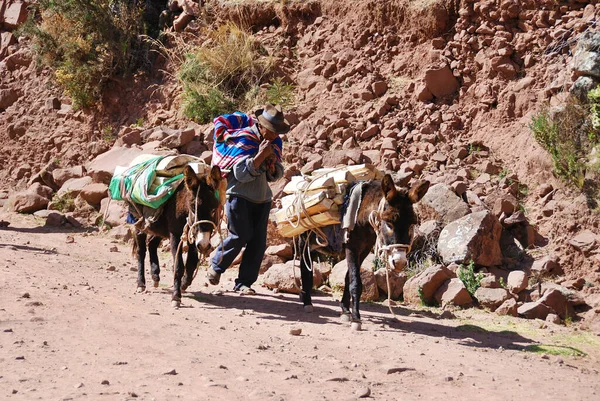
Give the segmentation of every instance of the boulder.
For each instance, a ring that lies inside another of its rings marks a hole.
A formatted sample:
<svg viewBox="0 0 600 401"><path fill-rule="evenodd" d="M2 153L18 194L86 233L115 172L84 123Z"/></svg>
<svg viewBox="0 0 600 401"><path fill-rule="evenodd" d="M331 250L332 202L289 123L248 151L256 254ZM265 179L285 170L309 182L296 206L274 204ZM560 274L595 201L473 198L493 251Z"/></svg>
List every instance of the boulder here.
<svg viewBox="0 0 600 401"><path fill-rule="evenodd" d="M501 288L485 288L481 287L476 290L474 295L477 300L481 306L490 310L494 311L508 299L511 297L507 289Z"/></svg>
<svg viewBox="0 0 600 401"><path fill-rule="evenodd" d="M447 305L452 305L460 307L466 307L472 305L473 300L463 282L458 278L453 278L443 283L438 289L435 294L435 299L438 304L443 307Z"/></svg>
<svg viewBox="0 0 600 401"><path fill-rule="evenodd" d="M434 96L439 98L451 95L459 89L460 85L458 81L448 66L446 66L439 68L433 68L426 70L424 81L427 88Z"/></svg>
<svg viewBox="0 0 600 401"><path fill-rule="evenodd" d="M403 290L405 302L416 304L423 302L430 305L435 299L435 294L436 292L444 282L454 277L454 274L448 269L441 265L437 265L431 267L420 273L410 278L405 284Z"/></svg>
<svg viewBox="0 0 600 401"><path fill-rule="evenodd" d="M75 178L82 178L85 174L85 170L83 166L76 166L68 168L57 168L52 171L52 175L54 183L60 188L64 183L70 179Z"/></svg>
<svg viewBox="0 0 600 401"><path fill-rule="evenodd" d="M466 263L472 260L476 266L491 266L500 265L502 261L502 255L500 247L500 239L502 230L502 226L496 217L490 211L484 211L473 213L459 219L447 225L440 234L437 248L440 255L447 265L453 262L460 263Z"/></svg>
<svg viewBox="0 0 600 401"><path fill-rule="evenodd" d="M441 221L445 224L449 223L469 214L470 210L467 204L459 197L455 193L452 188L444 184L437 184L432 186L431 186L425 195L421 200L422 205L431 207L436 213Z"/></svg>
<svg viewBox="0 0 600 401"><path fill-rule="evenodd" d="M0 111L5 109L9 107L18 100L19 96L17 92L15 90L11 89L0 89Z"/></svg>
<svg viewBox="0 0 600 401"><path fill-rule="evenodd" d="M273 245L270 246L266 249L265 254L268 255L275 255L283 258L287 260L288 260L293 258L293 249L291 245L287 243L283 243L285 244Z"/></svg>
<svg viewBox="0 0 600 401"><path fill-rule="evenodd" d="M102 199L106 198L108 195L108 185L101 183L91 183L82 188L81 192L79 194L86 202L93 206L99 206Z"/></svg>
<svg viewBox="0 0 600 401"><path fill-rule="evenodd" d="M540 319L545 320L549 313L551 313L551 309L543 303L537 301L535 302L528 302L518 307L517 311L519 315L524 317L528 319Z"/></svg>
<svg viewBox="0 0 600 401"><path fill-rule="evenodd" d="M301 275L298 261L292 261L294 260L286 262L285 264L274 264L262 275L263 286L272 289L276 288L281 292L297 294L301 293ZM319 287L322 283L322 277L320 273L317 269L313 269L313 283L314 287Z"/></svg>
<svg viewBox="0 0 600 401"><path fill-rule="evenodd" d="M510 272L508 276L506 285L511 293L517 294L527 288L528 282L527 276L526 276L525 272L519 270L515 270Z"/></svg>
<svg viewBox="0 0 600 401"><path fill-rule="evenodd" d="M9 205L12 205L12 211L19 213L32 213L46 208L49 202L49 199L45 197L29 191L25 191L23 192L19 192L12 195L9 200Z"/></svg>
<svg viewBox="0 0 600 401"><path fill-rule="evenodd" d="M569 239L569 244L587 256L593 251L595 251L597 248L596 244L598 243L598 236L588 229L587 229L579 233L578 234L570 240Z"/></svg>
<svg viewBox="0 0 600 401"><path fill-rule="evenodd" d="M513 298L509 298L500 305L495 311L496 314L503 316L507 315L510 316L517 317L518 315L518 306L517 301Z"/></svg>
<svg viewBox="0 0 600 401"><path fill-rule="evenodd" d="M128 166L134 159L142 154L172 154L172 151L156 150L154 149L147 151L134 147L129 148L125 147L113 147L112 149L98 156L85 166L85 168L89 176L91 176L94 182L109 184L114 172L116 166Z"/></svg>
<svg viewBox="0 0 600 401"><path fill-rule="evenodd" d="M66 195L66 194L70 194L73 199L81 193L81 192L87 185L92 184L92 178L88 176L79 178L72 178L66 181L57 192L57 196L60 198Z"/></svg>
<svg viewBox="0 0 600 401"><path fill-rule="evenodd" d="M389 280L390 286L390 298L394 300L399 299L402 295L403 291L403 287L407 280L407 275L403 272L397 273L394 271L388 271ZM386 271L385 267L377 270L374 274L378 289L381 294L388 294Z"/></svg>
<svg viewBox="0 0 600 401"><path fill-rule="evenodd" d="M567 298L560 290L556 289L552 289L545 292L538 302L540 302L544 304L550 308L563 319L574 316L574 311Z"/></svg>

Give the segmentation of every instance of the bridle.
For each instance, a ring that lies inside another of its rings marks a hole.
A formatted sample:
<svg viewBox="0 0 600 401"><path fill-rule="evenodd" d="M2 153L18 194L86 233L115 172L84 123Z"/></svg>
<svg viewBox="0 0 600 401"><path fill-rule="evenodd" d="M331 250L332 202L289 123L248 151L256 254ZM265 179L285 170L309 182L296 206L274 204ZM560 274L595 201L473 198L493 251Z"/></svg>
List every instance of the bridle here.
<svg viewBox="0 0 600 401"><path fill-rule="evenodd" d="M411 250L411 244L394 244L384 245L380 231L382 221L381 216L385 207L385 197L382 197L376 210L373 210L369 215L368 219L376 234L376 241L374 251L375 257L379 259L384 259L386 262L386 267L390 264L389 260L389 256L396 252L404 252L406 256ZM394 266L390 266L394 271ZM412 244L412 237L411 242Z"/></svg>
<svg viewBox="0 0 600 401"><path fill-rule="evenodd" d="M189 246L195 246L198 232L197 227L201 224L208 224L212 225L212 229L219 233L220 242L222 245L223 239L222 234L219 228L221 224L223 216L223 207L219 201L216 209L215 210L215 218L216 222L211 220L197 220L198 212L198 197L200 189L200 185L199 185L195 194L193 210L189 211L178 248L177 255L181 252L187 252ZM198 270L198 266L207 258L210 251L210 247L207 252L199 254L203 257L198 262L194 275L194 279ZM215 191L215 196L219 199L217 194Z"/></svg>

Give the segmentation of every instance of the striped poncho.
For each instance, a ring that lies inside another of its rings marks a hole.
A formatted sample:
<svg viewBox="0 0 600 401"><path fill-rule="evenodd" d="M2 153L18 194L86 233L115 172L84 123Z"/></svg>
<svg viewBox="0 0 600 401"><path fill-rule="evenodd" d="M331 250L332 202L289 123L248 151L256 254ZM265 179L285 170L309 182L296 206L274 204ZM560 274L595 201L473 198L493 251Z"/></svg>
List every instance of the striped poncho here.
<svg viewBox="0 0 600 401"><path fill-rule="evenodd" d="M220 167L224 175L228 174L237 162L246 157L255 155L258 151L262 138L258 131L256 124L253 118L243 113L237 111L232 114L225 114L214 119L214 142L212 164ZM272 143L276 158L276 161L281 162L282 140L278 136Z"/></svg>

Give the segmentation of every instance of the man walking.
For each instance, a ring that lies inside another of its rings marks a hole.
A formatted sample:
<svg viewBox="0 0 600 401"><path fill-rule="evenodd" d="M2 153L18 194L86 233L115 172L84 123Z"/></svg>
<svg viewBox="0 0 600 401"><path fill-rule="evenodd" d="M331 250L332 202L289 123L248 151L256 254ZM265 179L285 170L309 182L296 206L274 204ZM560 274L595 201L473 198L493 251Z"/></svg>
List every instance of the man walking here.
<svg viewBox="0 0 600 401"><path fill-rule="evenodd" d="M284 169L281 163L282 141L279 135L287 133L290 127L279 105L266 104L263 109L257 110L255 119L239 112L218 117L214 120L215 126L214 134L213 163L227 173L227 199L226 207L229 235L217 249L207 273L207 279L213 285L218 284L222 273L229 267L241 250L245 247L234 288L234 290L246 295L256 294L251 286L257 280L261 263L266 249L267 228L272 199L272 192L268 184L283 177Z"/></svg>

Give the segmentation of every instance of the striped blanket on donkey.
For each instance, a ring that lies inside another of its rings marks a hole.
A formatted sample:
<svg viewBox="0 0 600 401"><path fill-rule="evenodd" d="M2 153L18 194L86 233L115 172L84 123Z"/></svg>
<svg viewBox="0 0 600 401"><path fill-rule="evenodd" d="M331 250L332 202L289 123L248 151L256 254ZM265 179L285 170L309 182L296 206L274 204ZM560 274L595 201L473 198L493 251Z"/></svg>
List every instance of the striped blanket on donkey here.
<svg viewBox="0 0 600 401"><path fill-rule="evenodd" d="M224 175L228 174L236 163L243 158L254 155L257 152L262 139L257 127L256 122L253 118L241 112L237 111L232 114L225 114L214 119L214 142L212 164L220 167ZM282 139L278 137L272 143L274 148L277 161L281 162L282 143ZM270 162L275 163L272 159Z"/></svg>
<svg viewBox="0 0 600 401"><path fill-rule="evenodd" d="M190 165L197 174L207 174L211 168L200 159L190 155L174 155L169 156L141 155L132 161L129 166L117 166L109 186L110 199L127 201L134 204L148 207L154 209L159 209L175 192L183 180L183 170L186 165Z"/></svg>

